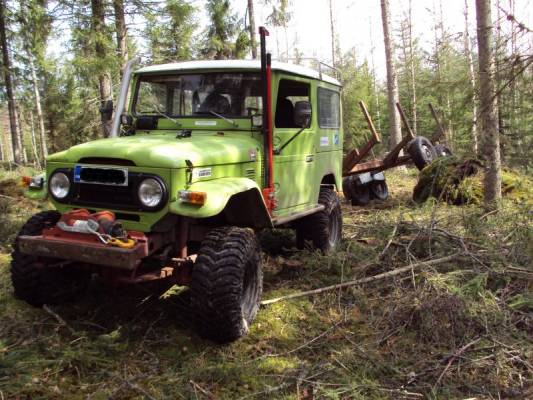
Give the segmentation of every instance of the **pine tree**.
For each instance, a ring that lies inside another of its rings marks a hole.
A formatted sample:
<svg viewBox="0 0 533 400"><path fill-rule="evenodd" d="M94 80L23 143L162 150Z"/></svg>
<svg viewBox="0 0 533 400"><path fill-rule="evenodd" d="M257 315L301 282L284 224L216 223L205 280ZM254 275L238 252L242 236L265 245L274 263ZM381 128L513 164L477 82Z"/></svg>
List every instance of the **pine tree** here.
<svg viewBox="0 0 533 400"><path fill-rule="evenodd" d="M208 0L206 6L207 11L210 19L210 24L206 30L203 48L201 52L203 56L216 59L228 59L243 58L249 47L250 41L245 30L240 28L241 22L236 14L232 12L229 0Z"/></svg>
<svg viewBox="0 0 533 400"><path fill-rule="evenodd" d="M487 208L494 208L497 201L501 199L501 172L500 149L495 88L494 81L493 40L492 35L491 0L476 0L477 38L478 46L479 68L480 103L481 125L483 134L482 141L482 152L486 165L486 169L484 183L484 200Z"/></svg>
<svg viewBox="0 0 533 400"><path fill-rule="evenodd" d="M22 164L24 160L23 157L23 149L22 142L19 130L19 122L17 112L17 103L15 97L12 70L10 51L8 45L6 18L6 4L5 0L0 0L0 43L2 50L3 71L6 93L8 104L9 119L10 125L13 154L15 163Z"/></svg>

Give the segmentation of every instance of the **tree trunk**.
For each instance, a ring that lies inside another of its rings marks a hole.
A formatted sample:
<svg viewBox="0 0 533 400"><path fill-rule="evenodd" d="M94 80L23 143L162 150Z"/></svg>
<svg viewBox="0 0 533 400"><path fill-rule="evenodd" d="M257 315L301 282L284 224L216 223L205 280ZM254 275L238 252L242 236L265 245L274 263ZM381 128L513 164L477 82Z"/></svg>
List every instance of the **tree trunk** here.
<svg viewBox="0 0 533 400"><path fill-rule="evenodd" d="M16 108L16 115L18 130L18 140L20 144L21 148L22 158L23 164L27 164L28 162L28 158L26 148L24 145L24 136L22 122L21 114L19 105L17 103Z"/></svg>
<svg viewBox="0 0 533 400"><path fill-rule="evenodd" d="M472 101L472 126L471 130L472 144L472 150L474 155L478 155L479 150L478 147L478 139L479 133L478 133L477 110L476 78L474 71L474 65L472 56L471 41L469 33L468 6L468 0L465 0L465 6L464 13L465 21L464 44L464 49L468 65L468 74L473 94Z"/></svg>
<svg viewBox="0 0 533 400"><path fill-rule="evenodd" d="M491 0L476 0L477 36L479 64L479 75L481 127L483 132L482 141L482 152L486 167L484 182L484 198L485 206L490 209L497 207L496 202L501 199L501 168L497 111L494 81L493 48L491 10Z"/></svg>
<svg viewBox="0 0 533 400"><path fill-rule="evenodd" d="M5 0L0 0L0 42L2 49L3 71L4 75L5 87L8 105L8 109L12 142L12 149L15 163L22 164L23 160L22 153L22 145L20 141L18 123L16 111L16 102L13 87L13 81L11 67L11 63L7 41L7 37L5 20Z"/></svg>
<svg viewBox="0 0 533 400"><path fill-rule="evenodd" d="M329 11L330 21L331 41L331 50L332 66L336 67L335 46L335 32L334 28L333 11L333 0L329 0Z"/></svg>
<svg viewBox="0 0 533 400"><path fill-rule="evenodd" d="M381 9L384 40L386 61L387 79L388 102L389 122L389 127L390 141L389 146L391 150L401 141L401 131L400 120L396 106L396 103L399 102L399 98L397 78L394 62L394 48L390 32L390 17L389 0L381 0Z"/></svg>
<svg viewBox="0 0 533 400"><path fill-rule="evenodd" d="M256 34L254 7L253 0L248 0L248 8L249 24L249 28L251 44L251 49L252 57L253 59L257 59L257 45L256 38L255 34Z"/></svg>
<svg viewBox="0 0 533 400"><path fill-rule="evenodd" d="M372 19L369 17L369 24L370 32L369 30L370 37L371 57L372 79L373 94L375 102L376 112L377 129L381 134L381 114L380 109L379 94L377 89L376 74L374 54L375 49L373 39L372 23ZM355 47L354 49L354 64L355 62Z"/></svg>
<svg viewBox="0 0 533 400"><path fill-rule="evenodd" d="M32 83L34 92L35 102L35 106L37 115L39 130L40 143L42 159L44 160L48 156L47 143L44 121L43 113L42 111L40 94L38 86L36 74L32 55L28 53L29 63L31 74ZM33 113L31 116L33 121ZM33 130L33 124L32 127Z"/></svg>
<svg viewBox="0 0 533 400"><path fill-rule="evenodd" d="M113 0L113 4L115 15L115 23L117 46L117 50L120 55L121 65L121 78L123 73L125 66L129 58L128 50L127 45L127 28L125 20L124 5L124 0Z"/></svg>
<svg viewBox="0 0 533 400"><path fill-rule="evenodd" d="M103 42L103 35L105 35L105 23L104 4L102 0L91 0L92 14L92 28L95 39L95 50L97 58L103 62L107 56L105 46ZM99 94L101 107L104 108L109 100L112 98L111 87L111 78L107 70L101 68L98 78L99 84ZM105 137L108 137L111 131L112 118L106 117L102 112L101 118L103 133Z"/></svg>
<svg viewBox="0 0 533 400"><path fill-rule="evenodd" d="M415 64L414 57L412 25L412 5L411 0L409 0L408 28L408 32L409 38L408 37L409 53L410 74L411 82L411 94L412 98L411 102L412 126L414 132L417 133L417 102L416 83Z"/></svg>

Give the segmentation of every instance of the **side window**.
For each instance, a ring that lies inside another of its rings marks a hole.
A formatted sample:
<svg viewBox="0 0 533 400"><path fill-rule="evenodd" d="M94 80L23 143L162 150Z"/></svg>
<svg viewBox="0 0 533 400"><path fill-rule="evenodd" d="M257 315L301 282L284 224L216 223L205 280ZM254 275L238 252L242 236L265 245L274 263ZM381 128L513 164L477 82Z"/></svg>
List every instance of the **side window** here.
<svg viewBox="0 0 533 400"><path fill-rule="evenodd" d="M339 93L335 91L322 88L318 88L318 122L320 128L340 128L340 98Z"/></svg>
<svg viewBox="0 0 533 400"><path fill-rule="evenodd" d="M276 105L275 124L275 128L298 128L294 123L294 105L299 101L309 101L309 84L286 79L282 79L279 84L277 101Z"/></svg>

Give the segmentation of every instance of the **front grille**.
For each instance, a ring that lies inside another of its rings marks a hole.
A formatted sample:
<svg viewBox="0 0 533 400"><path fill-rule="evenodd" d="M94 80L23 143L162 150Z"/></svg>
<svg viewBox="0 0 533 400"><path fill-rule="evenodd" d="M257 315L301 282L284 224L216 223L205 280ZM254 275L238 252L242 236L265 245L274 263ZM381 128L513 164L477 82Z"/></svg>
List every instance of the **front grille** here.
<svg viewBox="0 0 533 400"><path fill-rule="evenodd" d="M74 169L59 169L55 171L62 171L69 176L71 181L71 189L67 198L60 202L63 203L88 208L101 208L128 211L157 211L161 209L166 205L168 198L168 190L165 188L165 194L160 206L152 209L148 209L143 206L138 199L138 188L141 182L147 178L153 178L160 181L164 188L166 186L158 176L151 174L129 172L127 176L127 186L108 184L87 183L75 182L73 178L74 174ZM105 170L99 170L100 172Z"/></svg>

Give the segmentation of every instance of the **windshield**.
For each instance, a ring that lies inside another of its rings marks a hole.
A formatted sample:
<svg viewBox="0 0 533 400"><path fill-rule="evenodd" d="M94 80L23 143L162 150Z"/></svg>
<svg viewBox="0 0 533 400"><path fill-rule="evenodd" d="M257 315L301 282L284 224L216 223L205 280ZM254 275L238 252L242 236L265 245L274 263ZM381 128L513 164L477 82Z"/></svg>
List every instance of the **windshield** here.
<svg viewBox="0 0 533 400"><path fill-rule="evenodd" d="M260 78L259 74L241 73L204 73L202 74L193 74L154 76L140 76L133 104L133 110L136 115L159 115L163 114L170 117L193 117L197 116L217 118L216 114L234 118L251 116L262 112L262 104Z"/></svg>

